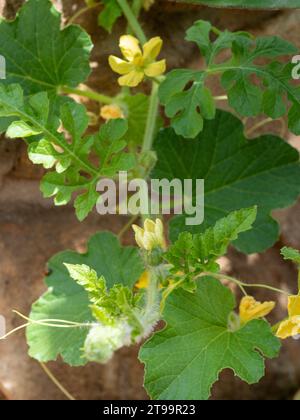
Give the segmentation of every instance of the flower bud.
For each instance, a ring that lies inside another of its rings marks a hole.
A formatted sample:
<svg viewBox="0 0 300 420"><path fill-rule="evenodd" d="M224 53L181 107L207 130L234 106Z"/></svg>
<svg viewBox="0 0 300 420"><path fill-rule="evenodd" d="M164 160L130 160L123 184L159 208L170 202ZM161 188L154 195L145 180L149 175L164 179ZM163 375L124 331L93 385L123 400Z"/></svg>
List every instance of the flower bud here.
<svg viewBox="0 0 300 420"><path fill-rule="evenodd" d="M164 229L162 221L157 218L155 222L147 218L144 224L144 229L136 225L132 226L135 233L135 239L139 247L147 251L151 251L155 248L159 248L166 249L166 244L164 236Z"/></svg>
<svg viewBox="0 0 300 420"><path fill-rule="evenodd" d="M110 105L106 105L102 107L101 106L100 113L101 118L107 121L113 119L122 119L124 118L124 114L122 110L118 105L112 104Z"/></svg>

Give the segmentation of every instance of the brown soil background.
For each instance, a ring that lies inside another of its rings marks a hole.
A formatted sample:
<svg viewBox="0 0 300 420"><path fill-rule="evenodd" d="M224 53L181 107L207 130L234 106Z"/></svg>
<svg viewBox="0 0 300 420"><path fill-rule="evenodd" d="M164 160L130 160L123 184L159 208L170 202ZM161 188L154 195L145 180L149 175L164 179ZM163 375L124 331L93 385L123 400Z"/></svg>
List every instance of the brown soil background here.
<svg viewBox="0 0 300 420"><path fill-rule="evenodd" d="M110 230L117 233L126 220L115 217L103 217L93 214L83 223L77 222L72 207L54 208L51 202L43 199L39 191L39 180L43 172L28 161L25 148L21 143L9 141L2 137L0 141L0 313L6 317L8 330L20 325L20 320L10 312L14 308L28 314L32 302L45 290L43 280L47 260L54 254L66 249L84 250L87 239L97 231ZM161 35L165 41L164 54L168 60L170 68L180 66L199 67L199 56L194 46L182 41L186 30L196 19L208 19L221 28L236 30L249 30L257 34L280 35L300 46L300 11L269 12L224 10L182 5L167 0L157 1L151 12L143 17L143 23L147 34ZM54 374L77 399L145 399L146 395L143 389L143 367L137 360L137 349L122 349L107 366L91 364L83 368L70 368L58 361L49 365ZM276 217L280 221L282 233L278 244L262 255L245 256L232 249L223 261L224 271L252 282L265 282L292 291L295 286L297 273L293 265L282 261L279 251L284 244L300 248L300 202L292 208L277 213ZM224 371L213 390L213 399L254 400L291 399L300 387L300 341L290 340L285 342L279 359L267 363L266 376L258 385L249 386L234 377L231 371ZM45 375L38 363L28 357L24 333L21 332L0 344L0 399L27 400L65 399L62 394ZM109 36L97 26L96 12L89 12L78 21L92 36L94 43L93 60L98 66L88 82L91 87L109 93L116 90L115 78L107 66L107 55L117 51L117 40L124 30L125 22L120 21L113 35ZM0 0L0 13L7 18L13 17L22 0ZM66 17L72 15L84 1L55 1ZM283 316L285 301L281 300L273 316L275 322ZM286 132L284 138L300 150L300 140ZM264 291L256 294L259 299L268 299L272 296ZM281 130L277 122L265 129L275 131ZM130 243L133 239L129 233L123 243ZM88 104L91 109L98 111L94 104ZM218 84L213 84L214 91L218 92Z"/></svg>

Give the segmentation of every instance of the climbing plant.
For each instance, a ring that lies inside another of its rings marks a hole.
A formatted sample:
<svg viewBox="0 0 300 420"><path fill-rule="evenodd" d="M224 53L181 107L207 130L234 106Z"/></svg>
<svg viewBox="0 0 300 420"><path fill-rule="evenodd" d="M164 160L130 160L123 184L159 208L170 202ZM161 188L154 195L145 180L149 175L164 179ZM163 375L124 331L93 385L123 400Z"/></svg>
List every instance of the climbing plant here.
<svg viewBox="0 0 300 420"><path fill-rule="evenodd" d="M77 218L82 221L108 198L96 185L103 179L116 180L121 172L130 180L182 182L204 180L203 223L191 225L186 223L189 212L169 216L169 235L165 234L164 209L153 215L145 195L146 210L135 213L118 237L109 232L96 233L89 241L86 254L66 251L54 256L49 262L49 274L46 278L47 291L33 305L25 324L30 356L43 363L61 358L70 365L77 366L91 362L107 363L121 347L141 343L140 360L145 366L145 388L152 399L208 399L221 371L227 367L248 384L257 383L265 374L265 359L278 357L282 340L300 333L300 294L291 294L264 284L255 285L224 275L220 269L219 258L225 255L230 244L243 253L263 252L278 240L279 226L272 216L272 210L285 208L295 203L300 193L299 152L278 136L271 133L251 140L245 126L245 119L260 116L266 118L259 126L274 120L287 121L288 129L296 135L300 135L300 86L292 79L292 58L298 51L293 44L277 36L254 37L251 33L222 31L209 22L198 20L187 31L185 40L198 46L198 69L182 68L170 69L164 56L163 41L158 34L145 34L139 18L154 4L152 0L90 0L67 23L49 0L27 0L14 21L0 21L0 53L6 60L6 78L0 82L0 129L10 139L22 139L27 143L29 160L45 168L40 190L45 197L53 197L55 205L65 205L73 201ZM109 33L113 31L116 20L123 17L129 26L119 42L120 54L106 57L120 89L116 97L87 87L93 45L90 37L76 22L76 18L92 8L98 11L98 23ZM182 0L181 2L224 7L271 8L300 7L300 0L248 1L212 0ZM276 306L276 294L286 295L288 316L272 326L266 318ZM250 291L255 288L265 288L273 295L269 302L257 302ZM122 234L132 226L137 246L122 246ZM300 267L300 255L297 250L283 248L282 255ZM99 115L92 115L78 98L87 98L99 104ZM216 97L208 81L218 77L223 94ZM234 282L243 297L235 296L229 287ZM197 203L198 191L193 185L190 200ZM124 214L117 205L116 213ZM164 328L157 327L162 319Z"/></svg>

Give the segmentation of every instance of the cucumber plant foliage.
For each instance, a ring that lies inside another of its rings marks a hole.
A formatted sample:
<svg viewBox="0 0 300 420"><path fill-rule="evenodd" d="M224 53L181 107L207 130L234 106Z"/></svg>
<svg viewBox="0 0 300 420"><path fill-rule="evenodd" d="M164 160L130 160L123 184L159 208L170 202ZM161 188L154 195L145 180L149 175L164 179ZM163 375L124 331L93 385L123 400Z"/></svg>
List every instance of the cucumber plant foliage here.
<svg viewBox="0 0 300 420"><path fill-rule="evenodd" d="M261 124L281 119L292 133L300 135L300 87L292 78L292 57L297 54L297 47L277 36L257 37L245 32L220 31L209 22L197 20L187 32L186 41L195 43L199 51L198 69L184 68L165 72L166 62L158 57L163 43L158 34L147 40L139 19L156 2L119 0L86 1L86 5L68 23L48 0L28 0L20 9L14 21L0 20L0 54L6 59L6 78L0 81L0 128L9 141L25 141L31 162L44 168L40 189L45 198L52 197L56 206L73 203L79 221L85 220L103 198L97 190L97 181L117 178L120 172L127 172L129 179L158 180L204 180L204 223L187 227L184 215L171 216L168 238L159 214L156 220L145 218L143 226L133 225L137 246L123 246L122 237L134 222L126 223L117 236L110 232L98 232L89 240L86 253L65 250L50 259L45 292L32 306L26 331L30 357L42 362L55 361L59 357L72 366L81 366L90 362L107 363L121 347L140 344L139 360L145 365L145 388L152 399L181 400L208 399L221 371L228 368L249 384L257 383L265 374L265 360L278 357L282 337L297 335L300 330L298 307L299 295L289 296L288 317L272 326L269 315L277 302L259 302L247 292L256 286L274 293L289 293L265 284L254 285L221 273L220 260L232 245L244 253L262 252L272 246L279 237L279 226L272 216L274 210L285 208L295 203L300 193L300 168L298 151L277 135L270 133L250 140L244 123L251 117L266 117ZM118 18L127 19L130 36L126 32L119 42L124 59L112 55L108 62L119 75L120 92L110 97L100 85L96 92L86 85L93 68L91 54L93 44L87 32L76 23L76 17L93 8L99 10L95 15L100 25L110 34ZM181 0L182 2L216 7L267 8L300 8L299 0L284 1ZM300 266L300 253L293 248L283 248L282 257ZM216 98L208 82L217 76L224 95ZM232 282L245 296L241 299L228 286ZM82 98L94 101L93 113L88 110ZM226 101L230 112L219 109L220 100ZM140 83L149 84L147 89L130 89ZM196 189L191 200L196 201Z"/></svg>

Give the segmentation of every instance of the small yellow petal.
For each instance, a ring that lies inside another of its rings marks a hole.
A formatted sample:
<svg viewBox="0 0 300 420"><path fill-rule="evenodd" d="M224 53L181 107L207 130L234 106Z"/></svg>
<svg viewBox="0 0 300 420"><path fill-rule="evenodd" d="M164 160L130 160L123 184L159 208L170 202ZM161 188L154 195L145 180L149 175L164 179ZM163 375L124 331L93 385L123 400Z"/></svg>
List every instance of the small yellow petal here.
<svg viewBox="0 0 300 420"><path fill-rule="evenodd" d="M155 62L151 64L147 65L147 66L144 71L145 71L145 75L149 77L156 77L162 75L166 70L166 60L160 60L162 61Z"/></svg>
<svg viewBox="0 0 300 420"><path fill-rule="evenodd" d="M295 316L297 317L292 317L289 319L281 323L278 330L276 334L277 337L282 339L286 339L297 335L300 334L300 316Z"/></svg>
<svg viewBox="0 0 300 420"><path fill-rule="evenodd" d="M156 235L161 236L163 233L164 229L163 224L161 220L162 219L157 218L155 222L155 231Z"/></svg>
<svg viewBox="0 0 300 420"><path fill-rule="evenodd" d="M132 71L133 67L132 63L127 62L115 56L111 56L113 55L109 56L109 64L113 71L119 74L124 75Z"/></svg>
<svg viewBox="0 0 300 420"><path fill-rule="evenodd" d="M245 296L242 300L240 304L240 318L242 322L244 324L252 320L262 318L266 316L273 310L275 306L275 302L263 302L265 303L257 302L253 297L249 296Z"/></svg>
<svg viewBox="0 0 300 420"><path fill-rule="evenodd" d="M119 44L121 51L123 55L128 61L132 61L136 56L142 55L142 52L139 45L139 40L136 38L130 35L125 35L120 38L120 42Z"/></svg>
<svg viewBox="0 0 300 420"><path fill-rule="evenodd" d="M118 81L119 85L122 86L135 87L137 86L143 81L144 77L144 72L140 71L132 70L131 72L119 78Z"/></svg>
<svg viewBox="0 0 300 420"><path fill-rule="evenodd" d="M106 105L100 108L100 115L102 119L107 120L124 118L124 114L121 108L117 105L111 104L113 105Z"/></svg>
<svg viewBox="0 0 300 420"><path fill-rule="evenodd" d="M155 234L158 242L163 249L167 248L166 247L166 243L164 235L164 227L163 223L160 219L156 219L155 226Z"/></svg>
<svg viewBox="0 0 300 420"><path fill-rule="evenodd" d="M136 288L140 289L144 289L148 287L149 286L150 278L150 273L146 271L141 275L141 276L135 286Z"/></svg>
<svg viewBox="0 0 300 420"><path fill-rule="evenodd" d="M288 302L288 309L289 317L300 316L300 295L296 296L290 296Z"/></svg>
<svg viewBox="0 0 300 420"><path fill-rule="evenodd" d="M143 229L136 225L132 225L132 227L135 233L135 239L137 244L140 248L144 248L144 231Z"/></svg>
<svg viewBox="0 0 300 420"><path fill-rule="evenodd" d="M159 37L154 37L144 44L143 49L143 57L146 62L150 63L154 61L160 53L163 43L162 39Z"/></svg>
<svg viewBox="0 0 300 420"><path fill-rule="evenodd" d="M146 219L144 223L144 228L146 232L154 233L155 231L156 225L154 221L150 219Z"/></svg>

